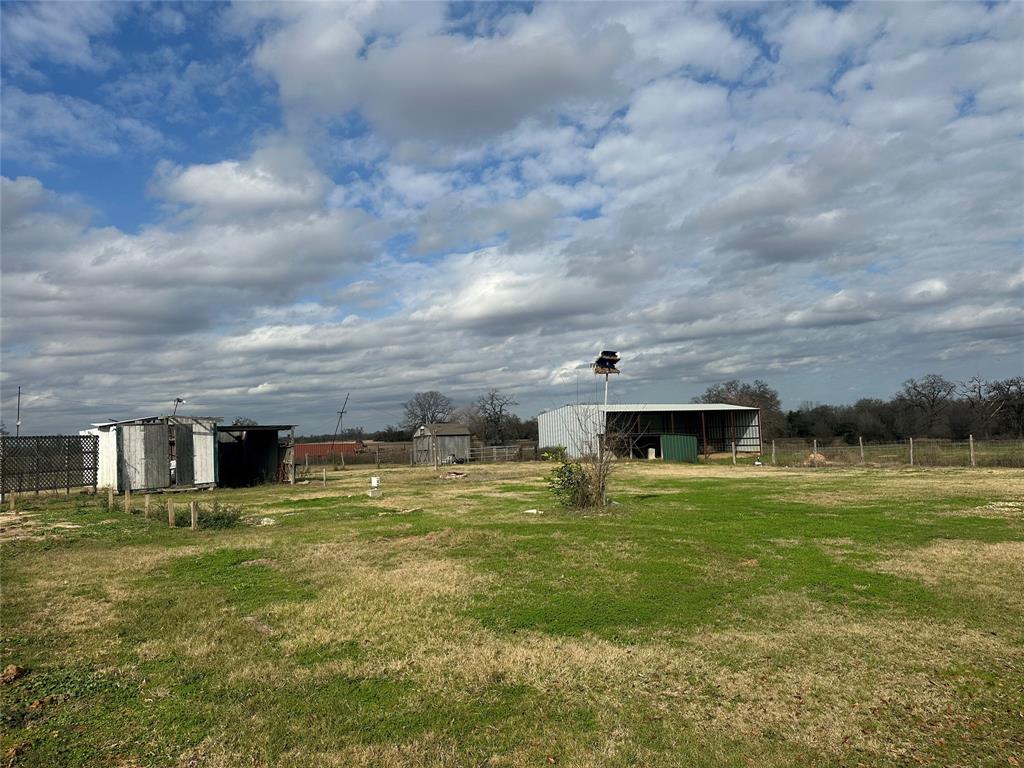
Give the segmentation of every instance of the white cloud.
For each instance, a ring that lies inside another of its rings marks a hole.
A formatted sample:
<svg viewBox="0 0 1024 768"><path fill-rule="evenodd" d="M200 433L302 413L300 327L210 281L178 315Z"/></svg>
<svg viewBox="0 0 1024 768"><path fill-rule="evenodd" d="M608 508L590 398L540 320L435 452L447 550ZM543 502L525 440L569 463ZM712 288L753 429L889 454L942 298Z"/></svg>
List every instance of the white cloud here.
<svg viewBox="0 0 1024 768"><path fill-rule="evenodd" d="M170 201L195 207L205 214L220 214L261 213L270 210L320 207L331 183L329 179L315 168L305 154L295 146L275 145L259 149L246 161L227 161L211 164L180 167L165 162L158 166L152 186L154 192Z"/></svg>

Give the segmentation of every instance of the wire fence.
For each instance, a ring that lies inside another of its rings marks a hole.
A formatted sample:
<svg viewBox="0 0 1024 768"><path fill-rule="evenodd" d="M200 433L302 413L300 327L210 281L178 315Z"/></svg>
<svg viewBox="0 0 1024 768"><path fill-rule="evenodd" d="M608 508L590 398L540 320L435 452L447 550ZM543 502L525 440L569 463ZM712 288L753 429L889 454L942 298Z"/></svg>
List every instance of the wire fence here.
<svg viewBox="0 0 1024 768"><path fill-rule="evenodd" d="M903 441L880 443L834 444L828 445L811 440L783 440L769 441L765 446L761 461L781 466L911 466L934 467L1024 467L1024 440L950 440L914 438Z"/></svg>

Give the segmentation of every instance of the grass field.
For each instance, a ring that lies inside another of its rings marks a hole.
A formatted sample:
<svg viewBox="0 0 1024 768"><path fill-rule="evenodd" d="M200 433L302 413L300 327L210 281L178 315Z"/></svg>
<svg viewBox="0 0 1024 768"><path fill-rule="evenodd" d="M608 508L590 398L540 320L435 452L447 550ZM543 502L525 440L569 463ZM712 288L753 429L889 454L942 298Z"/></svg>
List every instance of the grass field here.
<svg viewBox="0 0 1024 768"><path fill-rule="evenodd" d="M557 510L546 488L543 464L473 466L463 479L444 480L431 470L383 469L384 499L367 499L368 468L333 474L328 485L282 486L196 495L242 506L261 524L196 532L101 508L94 497L22 498L20 517L2 516L2 663L24 666L26 674L1 686L4 764L35 766L705 766L861 765L1018 766L1024 759L1024 470L814 470L638 464L622 466L613 479L611 512L589 516Z"/></svg>

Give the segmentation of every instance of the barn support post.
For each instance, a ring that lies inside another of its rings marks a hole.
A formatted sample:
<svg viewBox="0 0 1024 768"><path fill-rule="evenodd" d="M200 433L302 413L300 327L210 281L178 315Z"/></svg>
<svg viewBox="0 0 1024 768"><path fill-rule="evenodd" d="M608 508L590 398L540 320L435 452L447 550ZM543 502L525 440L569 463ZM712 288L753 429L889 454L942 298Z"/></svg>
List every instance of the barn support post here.
<svg viewBox="0 0 1024 768"><path fill-rule="evenodd" d="M701 415L701 426L703 443L705 459L707 459L709 452L707 441L706 423L705 414L702 410Z"/></svg>
<svg viewBox="0 0 1024 768"><path fill-rule="evenodd" d="M973 433L969 437L970 463L971 467L976 467L975 456L974 444Z"/></svg>
<svg viewBox="0 0 1024 768"><path fill-rule="evenodd" d="M292 425L290 432L290 446L291 452L290 475L290 484L295 485L295 429Z"/></svg>
<svg viewBox="0 0 1024 768"><path fill-rule="evenodd" d="M730 411L730 422L732 434L733 448L733 452L735 455L735 442L737 438L736 426L735 421L735 412Z"/></svg>

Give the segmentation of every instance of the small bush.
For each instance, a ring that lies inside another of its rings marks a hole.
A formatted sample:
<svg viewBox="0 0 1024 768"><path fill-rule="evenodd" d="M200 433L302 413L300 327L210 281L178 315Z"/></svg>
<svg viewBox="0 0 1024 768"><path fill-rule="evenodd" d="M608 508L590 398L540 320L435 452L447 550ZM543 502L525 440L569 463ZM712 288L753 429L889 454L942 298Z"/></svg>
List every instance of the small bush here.
<svg viewBox="0 0 1024 768"><path fill-rule="evenodd" d="M198 526L202 529L222 529L236 526L240 523L243 512L241 508L222 505L215 501L207 508L200 504L198 510ZM191 517L188 505L176 507L175 527L191 527Z"/></svg>
<svg viewBox="0 0 1024 768"><path fill-rule="evenodd" d="M559 445L537 449L542 459L546 461L554 461L565 462L567 458L567 450L564 446Z"/></svg>
<svg viewBox="0 0 1024 768"><path fill-rule="evenodd" d="M574 509L588 509L601 505L601 490L595 482L592 474L587 467L578 462L570 462L563 459L551 472L548 477L549 488L562 505Z"/></svg>

